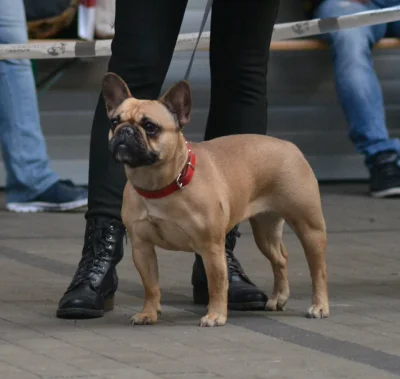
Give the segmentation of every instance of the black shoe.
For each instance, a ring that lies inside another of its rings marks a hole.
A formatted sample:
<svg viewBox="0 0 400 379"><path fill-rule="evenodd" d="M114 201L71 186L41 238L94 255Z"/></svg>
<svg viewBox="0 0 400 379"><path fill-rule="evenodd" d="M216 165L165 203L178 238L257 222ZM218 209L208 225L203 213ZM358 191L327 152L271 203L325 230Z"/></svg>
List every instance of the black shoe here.
<svg viewBox="0 0 400 379"><path fill-rule="evenodd" d="M77 319L102 317L105 311L113 310L114 305L114 295L117 289L118 283L118 279L116 271L116 266L123 257L123 237L125 233L125 228L121 222L105 218L87 219L84 245L81 259L71 283L59 303L57 313L57 317L62 318L72 318Z"/></svg>
<svg viewBox="0 0 400 379"><path fill-rule="evenodd" d="M395 197L400 196L400 167L399 163L400 157L395 151L383 151L373 156L371 160L372 166L370 170L371 178L370 190L371 196L378 198Z"/></svg>
<svg viewBox="0 0 400 379"><path fill-rule="evenodd" d="M226 235L225 246L228 270L229 289L228 292L228 309L233 310L256 310L265 309L268 298L249 278L245 273L240 263L232 253L236 244L236 238L240 236L237 225ZM193 293L193 299L195 304L207 305L209 300L207 280L204 265L201 257L196 254L196 258L193 267L192 277Z"/></svg>

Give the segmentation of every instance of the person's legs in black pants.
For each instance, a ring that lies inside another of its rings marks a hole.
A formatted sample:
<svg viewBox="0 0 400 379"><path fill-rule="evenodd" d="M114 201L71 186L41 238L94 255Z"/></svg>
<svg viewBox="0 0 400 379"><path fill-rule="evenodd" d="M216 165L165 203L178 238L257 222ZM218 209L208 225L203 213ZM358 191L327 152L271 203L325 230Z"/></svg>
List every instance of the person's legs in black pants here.
<svg viewBox="0 0 400 379"><path fill-rule="evenodd" d="M266 134L267 126L267 104L266 81L270 42L279 6L279 0L214 0L212 11L210 51L211 85L211 97L209 114L205 136L205 141L225 135L248 133ZM232 253L236 243L236 238L239 234L237 225L226 237L226 246L229 280L228 307L232 309L253 309L264 308L267 300L265 294L256 288L244 272L240 264ZM196 303L208 304L207 284L204 267L200 256L196 255L192 278L194 299Z"/></svg>
<svg viewBox="0 0 400 379"><path fill-rule="evenodd" d="M267 68L271 38L279 6L279 0L214 0L212 11L210 51L211 87L211 97L209 114L205 136L205 140L227 135L249 133L266 134L267 130Z"/></svg>
<svg viewBox="0 0 400 379"><path fill-rule="evenodd" d="M87 223L82 257L70 286L60 301L57 313L57 317L73 318L100 317L113 306L113 299L118 283L115 266L123 257L123 238L125 229L121 222L121 210L123 189L126 183L126 177L123 165L115 162L108 150L108 135L110 127L102 94L100 94L92 126L89 163L89 201L86 215ZM112 54L109 64L108 71L118 74L127 84L133 96L140 98L157 99L168 70L188 0L174 0L173 5L167 0L116 0L115 35L112 44Z"/></svg>
<svg viewBox="0 0 400 379"><path fill-rule="evenodd" d="M156 99L159 95L168 70L187 4L187 0L175 0L173 7L167 1L153 0L117 0L115 31L115 37L112 43L112 54L109 64L108 72L113 72L122 77L127 84L133 96L142 99ZM110 127L102 94L101 93L94 118L91 136L89 173L89 203L86 218L101 217L109 217L120 220L122 197L123 189L126 183L126 177L123 165L114 161L108 150L108 135Z"/></svg>

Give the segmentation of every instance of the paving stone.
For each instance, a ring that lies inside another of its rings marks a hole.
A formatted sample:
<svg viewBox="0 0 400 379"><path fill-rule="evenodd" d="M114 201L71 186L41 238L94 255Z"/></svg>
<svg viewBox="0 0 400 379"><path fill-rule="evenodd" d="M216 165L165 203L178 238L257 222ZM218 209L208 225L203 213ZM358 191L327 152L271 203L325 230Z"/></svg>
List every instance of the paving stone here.
<svg viewBox="0 0 400 379"><path fill-rule="evenodd" d="M40 377L16 367L0 361L0 378L5 379L39 379Z"/></svg>
<svg viewBox="0 0 400 379"><path fill-rule="evenodd" d="M40 354L34 353L27 349L14 345L9 344L5 346L0 346L0 360L12 366L14 366L22 370L41 377L68 377L87 376L87 372L78 369L70 365L66 362L49 358Z"/></svg>
<svg viewBox="0 0 400 379"><path fill-rule="evenodd" d="M139 368L126 368L128 369L120 368L114 369L103 369L98 371L98 375L103 378L108 379L160 379L161 377L159 376Z"/></svg>
<svg viewBox="0 0 400 379"><path fill-rule="evenodd" d="M159 375L168 374L184 375L185 374L189 375L190 374L203 374L208 372L203 368L192 365L183 364L179 359L163 359L165 360L153 361L155 362L141 363L140 361L136 361L137 366L148 371Z"/></svg>
<svg viewBox="0 0 400 379"><path fill-rule="evenodd" d="M198 373L186 374L188 373L184 373L182 374L163 374L162 377L166 379L218 379L223 378L222 376L209 373L201 373L203 374Z"/></svg>

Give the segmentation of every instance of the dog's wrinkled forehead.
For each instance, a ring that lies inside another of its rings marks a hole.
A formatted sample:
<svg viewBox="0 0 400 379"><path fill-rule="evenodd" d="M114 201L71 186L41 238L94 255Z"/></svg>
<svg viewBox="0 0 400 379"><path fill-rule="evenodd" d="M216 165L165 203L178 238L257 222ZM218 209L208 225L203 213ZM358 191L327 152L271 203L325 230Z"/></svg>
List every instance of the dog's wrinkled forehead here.
<svg viewBox="0 0 400 379"><path fill-rule="evenodd" d="M129 98L124 101L116 110L111 119L118 118L119 123L128 123L132 125L140 125L145 120L149 120L161 127L166 128L170 127L175 128L175 120L173 116L163 104L158 101L146 100L140 100L133 98Z"/></svg>

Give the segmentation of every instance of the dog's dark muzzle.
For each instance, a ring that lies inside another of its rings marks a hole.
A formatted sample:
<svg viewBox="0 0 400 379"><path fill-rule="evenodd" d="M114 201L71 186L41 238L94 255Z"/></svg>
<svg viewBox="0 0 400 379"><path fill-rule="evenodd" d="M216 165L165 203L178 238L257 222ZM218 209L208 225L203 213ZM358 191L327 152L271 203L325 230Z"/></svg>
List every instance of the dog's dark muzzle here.
<svg viewBox="0 0 400 379"><path fill-rule="evenodd" d="M119 162L126 164L132 167L137 167L145 165L150 165L156 162L158 158L158 154L150 151L140 132L135 127L129 126L125 126L117 130L117 131L109 143L109 149L114 159Z"/></svg>
<svg viewBox="0 0 400 379"><path fill-rule="evenodd" d="M135 140L134 142L136 131L131 127L126 126L118 130L110 141L109 144L109 149L112 155L117 161L124 162L129 158L130 151L134 150Z"/></svg>

